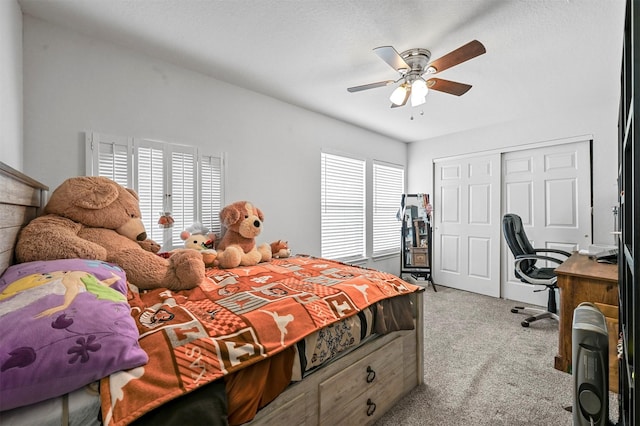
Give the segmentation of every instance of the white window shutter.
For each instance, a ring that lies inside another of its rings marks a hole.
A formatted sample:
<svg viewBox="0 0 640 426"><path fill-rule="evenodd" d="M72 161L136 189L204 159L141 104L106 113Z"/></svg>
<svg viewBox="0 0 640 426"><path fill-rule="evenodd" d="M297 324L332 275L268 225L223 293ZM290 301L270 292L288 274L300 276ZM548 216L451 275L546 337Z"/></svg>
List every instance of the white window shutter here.
<svg viewBox="0 0 640 426"><path fill-rule="evenodd" d="M159 142L140 139L134 139L135 185L140 201L140 207L143 221L148 236L166 249L164 228L159 228L157 223L161 214L168 210L165 202L168 192L166 188L165 173L165 148L163 143Z"/></svg>
<svg viewBox="0 0 640 426"><path fill-rule="evenodd" d="M197 213L197 152L195 148L189 146L171 145L171 162L168 168L168 176L170 183L170 195L169 199L171 212L175 222L171 234L171 244L173 247L182 246L184 242L180 238L180 233L187 228L193 225L194 222L199 221L199 216Z"/></svg>
<svg viewBox="0 0 640 426"><path fill-rule="evenodd" d="M223 160L222 156L201 155L200 158L200 206L199 208L201 223L211 231L221 237L222 227L219 214L224 205L223 189L224 185L223 178Z"/></svg>
<svg viewBox="0 0 640 426"><path fill-rule="evenodd" d="M93 132L86 134L87 166L87 176L102 176L107 177L128 188L134 188L132 158L133 146L131 138L109 135Z"/></svg>
<svg viewBox="0 0 640 426"><path fill-rule="evenodd" d="M321 153L321 256L334 259L351 259L364 258L365 252L365 161L357 159L324 153Z"/></svg>
<svg viewBox="0 0 640 426"><path fill-rule="evenodd" d="M401 244L401 222L397 217L397 213L400 206L402 194L404 193L404 169L400 166L388 165L374 162L373 167L373 256L399 252Z"/></svg>

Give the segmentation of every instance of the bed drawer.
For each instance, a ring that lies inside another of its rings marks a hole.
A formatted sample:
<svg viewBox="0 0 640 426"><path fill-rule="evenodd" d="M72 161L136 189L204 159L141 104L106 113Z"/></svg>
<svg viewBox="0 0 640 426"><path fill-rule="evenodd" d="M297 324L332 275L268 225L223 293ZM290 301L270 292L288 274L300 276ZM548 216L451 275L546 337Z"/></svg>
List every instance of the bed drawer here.
<svg viewBox="0 0 640 426"><path fill-rule="evenodd" d="M402 366L403 344L402 339L397 338L340 372L320 383L319 387L320 419L320 424L360 424L371 423L388 410L402 390L403 382L403 364Z"/></svg>
<svg viewBox="0 0 640 426"><path fill-rule="evenodd" d="M303 419L307 419L306 404L307 393L302 393L290 401L274 410L270 413L260 419L260 426L271 426L294 425L299 423Z"/></svg>

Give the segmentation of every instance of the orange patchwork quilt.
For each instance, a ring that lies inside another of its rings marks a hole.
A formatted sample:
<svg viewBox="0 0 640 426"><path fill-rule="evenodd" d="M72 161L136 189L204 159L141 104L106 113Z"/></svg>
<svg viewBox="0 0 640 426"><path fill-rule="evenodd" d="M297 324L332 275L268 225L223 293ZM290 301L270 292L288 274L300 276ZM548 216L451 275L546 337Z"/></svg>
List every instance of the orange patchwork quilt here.
<svg viewBox="0 0 640 426"><path fill-rule="evenodd" d="M195 289L177 292L161 289L129 294L131 314L135 320L140 334L139 344L149 354L149 362L144 366L112 374L101 381L102 413L104 425L125 425L166 402L222 377L254 364L284 350L310 334L330 324L344 319L381 300L421 290L391 274L319 258L296 256L254 266L229 269L208 269L205 281Z"/></svg>

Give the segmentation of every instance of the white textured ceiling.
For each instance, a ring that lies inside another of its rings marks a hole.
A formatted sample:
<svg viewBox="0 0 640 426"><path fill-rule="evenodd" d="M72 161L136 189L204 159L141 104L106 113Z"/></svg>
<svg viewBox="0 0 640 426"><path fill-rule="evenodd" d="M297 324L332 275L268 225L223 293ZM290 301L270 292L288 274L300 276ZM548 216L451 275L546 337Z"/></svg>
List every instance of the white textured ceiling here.
<svg viewBox="0 0 640 426"><path fill-rule="evenodd" d="M131 48L207 75L406 142L414 141L544 114L551 116L585 105L600 103L615 113L617 109L625 0L209 0L18 0L23 12L85 34ZM470 84L474 87L461 97L430 90L425 105L390 109L388 98L394 86L384 87L357 93L347 93L347 87L398 78L398 74L371 51L377 46L390 45L400 52L410 48L427 48L436 59L474 39L481 41L486 47L486 54L439 73L438 77Z"/></svg>

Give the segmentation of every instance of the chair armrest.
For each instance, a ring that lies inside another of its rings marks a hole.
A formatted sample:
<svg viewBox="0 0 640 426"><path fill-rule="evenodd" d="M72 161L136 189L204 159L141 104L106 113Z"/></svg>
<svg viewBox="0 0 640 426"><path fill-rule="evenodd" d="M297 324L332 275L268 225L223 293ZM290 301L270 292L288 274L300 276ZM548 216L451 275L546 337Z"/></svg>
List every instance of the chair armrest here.
<svg viewBox="0 0 640 426"><path fill-rule="evenodd" d="M552 280L543 280L534 278L527 275L520 267L520 263L525 260L535 260L548 261L559 264L563 264L563 261L552 257L547 256L531 255L520 255L515 257L514 267L516 272L521 278L530 284L537 285L543 285L547 286L555 284L556 280L555 276Z"/></svg>
<svg viewBox="0 0 640 426"><path fill-rule="evenodd" d="M564 261L559 259L548 256L533 255L527 254L525 255L519 255L515 257L516 261L527 260L525 259L533 260L550 261L558 264L562 264Z"/></svg>
<svg viewBox="0 0 640 426"><path fill-rule="evenodd" d="M534 249L534 253L544 252L560 254L570 258L571 254L563 250L555 249Z"/></svg>

